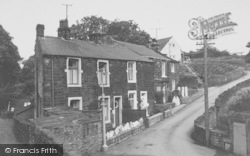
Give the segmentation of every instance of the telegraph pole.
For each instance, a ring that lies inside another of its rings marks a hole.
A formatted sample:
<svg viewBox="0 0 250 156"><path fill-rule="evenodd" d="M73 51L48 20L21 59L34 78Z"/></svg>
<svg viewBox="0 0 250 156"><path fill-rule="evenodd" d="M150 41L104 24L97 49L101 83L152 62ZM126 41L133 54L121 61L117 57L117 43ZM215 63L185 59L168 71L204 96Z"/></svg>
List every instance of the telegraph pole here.
<svg viewBox="0 0 250 156"><path fill-rule="evenodd" d="M209 113L208 106L209 108L208 99L208 88L207 67L207 48L209 44L215 44L213 43L207 43L208 39L215 39L215 36L223 35L234 32L234 26L237 26L237 24L233 22L228 22L230 20L229 15L232 13L228 12L230 13L221 14L220 16L215 16L207 20L201 17L195 18L190 19L188 23L191 30L188 31L188 37L192 40L203 40L203 44L196 44L199 45L204 45L204 94L205 100L204 98L205 108L205 133L206 145L209 145ZM216 26L212 23L216 21L217 23L220 22ZM205 29L207 34L205 34L204 29ZM226 20L227 22L223 22ZM207 35L210 34L212 35Z"/></svg>
<svg viewBox="0 0 250 156"><path fill-rule="evenodd" d="M204 35L204 31L202 28L201 32L202 30L202 37L203 43L201 44L196 44L199 45L204 45L204 96L205 112L205 132L206 144L208 147L209 143L209 111L208 90L208 81L207 70L208 66L207 61L207 49L209 44L215 44L213 43L207 43L207 39L214 39L212 38L208 38L208 34Z"/></svg>

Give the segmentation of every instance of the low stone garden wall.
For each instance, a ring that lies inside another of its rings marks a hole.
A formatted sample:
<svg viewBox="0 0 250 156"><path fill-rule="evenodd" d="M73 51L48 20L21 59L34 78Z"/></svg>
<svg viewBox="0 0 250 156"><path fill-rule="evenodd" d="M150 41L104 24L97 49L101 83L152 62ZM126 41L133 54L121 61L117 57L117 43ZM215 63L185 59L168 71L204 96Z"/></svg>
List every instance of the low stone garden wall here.
<svg viewBox="0 0 250 156"><path fill-rule="evenodd" d="M69 111L66 116L60 115L56 116L56 115L51 116L37 119L32 119L27 121L20 119L16 115L14 118L14 129L17 139L20 143L33 144L63 144L63 148L64 156L76 156L84 154L93 153L101 149L102 141L102 132L101 121L98 119L87 119L79 114L83 112L77 113L69 114Z"/></svg>
<svg viewBox="0 0 250 156"><path fill-rule="evenodd" d="M231 145L228 133L227 132L211 128L213 127L211 121L208 122L210 122L209 135L209 145L213 147L222 149L228 151L231 149ZM194 123L194 130L192 134L192 138L198 142L204 145L206 144L205 131L205 127L204 122L205 118L204 115L202 115L197 118ZM210 119L212 115L210 113Z"/></svg>
<svg viewBox="0 0 250 156"><path fill-rule="evenodd" d="M155 104L154 107L154 113L159 113L170 109L175 107L175 103L169 102L171 103L159 104Z"/></svg>
<svg viewBox="0 0 250 156"><path fill-rule="evenodd" d="M147 118L147 122L149 124L145 126L147 127L150 127L160 121L164 119L164 117L163 113L160 113L156 114Z"/></svg>
<svg viewBox="0 0 250 156"><path fill-rule="evenodd" d="M115 128L117 129L107 132L106 136L107 138L107 145L110 146L114 145L121 142L122 141L142 131L145 129L145 124L144 126L143 119L141 118L137 121L124 124L126 125L121 125L117 127Z"/></svg>
<svg viewBox="0 0 250 156"><path fill-rule="evenodd" d="M159 122L171 116L172 116L172 110L170 109L146 118L141 118L138 120L134 122L129 122L122 126L122 125L117 127L115 130L107 132L107 144L108 146L112 146L119 143L124 140L138 133L139 133L145 129L150 127Z"/></svg>

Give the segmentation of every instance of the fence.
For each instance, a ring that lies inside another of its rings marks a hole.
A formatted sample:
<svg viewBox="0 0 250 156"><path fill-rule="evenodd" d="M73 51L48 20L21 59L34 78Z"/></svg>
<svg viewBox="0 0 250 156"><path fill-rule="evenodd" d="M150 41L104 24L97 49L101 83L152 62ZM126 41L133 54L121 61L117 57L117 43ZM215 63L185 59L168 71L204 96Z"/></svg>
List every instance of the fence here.
<svg viewBox="0 0 250 156"><path fill-rule="evenodd" d="M140 119L141 118L146 118L146 110L139 110L127 109L123 109L122 117L123 121L123 123L131 122L132 120L132 122Z"/></svg>

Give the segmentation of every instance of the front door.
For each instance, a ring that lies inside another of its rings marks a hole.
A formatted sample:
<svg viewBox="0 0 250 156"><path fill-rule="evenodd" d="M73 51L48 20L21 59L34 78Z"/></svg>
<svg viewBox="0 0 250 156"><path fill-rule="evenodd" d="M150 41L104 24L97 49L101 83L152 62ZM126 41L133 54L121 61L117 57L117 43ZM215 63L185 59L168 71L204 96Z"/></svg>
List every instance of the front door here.
<svg viewBox="0 0 250 156"><path fill-rule="evenodd" d="M146 111L146 115L148 116L149 115L148 112L148 106L149 108L148 100L148 96L147 91L142 91L140 92L141 104L141 109L145 109Z"/></svg>
<svg viewBox="0 0 250 156"><path fill-rule="evenodd" d="M112 124L113 128L118 126L122 124L122 96L114 96L113 105L112 110L113 120Z"/></svg>
<svg viewBox="0 0 250 156"><path fill-rule="evenodd" d="M243 123L238 123L234 122L233 125L233 149L235 154L243 156L247 156L247 152L246 139L246 125Z"/></svg>

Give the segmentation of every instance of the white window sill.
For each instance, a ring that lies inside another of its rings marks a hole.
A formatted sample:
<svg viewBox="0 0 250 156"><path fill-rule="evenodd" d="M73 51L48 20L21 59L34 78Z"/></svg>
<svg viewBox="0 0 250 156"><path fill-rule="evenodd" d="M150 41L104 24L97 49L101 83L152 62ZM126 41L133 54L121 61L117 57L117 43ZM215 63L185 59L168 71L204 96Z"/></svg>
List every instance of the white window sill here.
<svg viewBox="0 0 250 156"><path fill-rule="evenodd" d="M99 84L100 87L110 87L110 84L106 85L101 85Z"/></svg>
<svg viewBox="0 0 250 156"><path fill-rule="evenodd" d="M136 81L128 81L128 83L136 83Z"/></svg>
<svg viewBox="0 0 250 156"><path fill-rule="evenodd" d="M68 84L67 87L82 87L82 85L80 84Z"/></svg>

